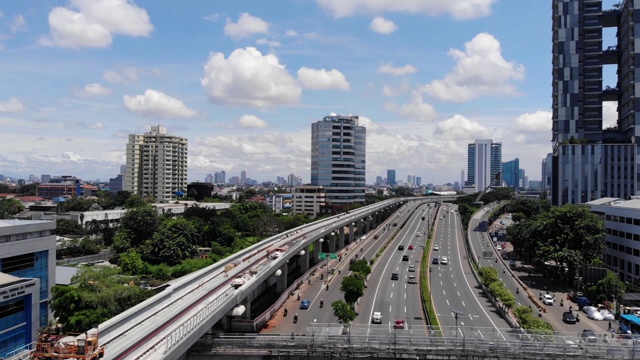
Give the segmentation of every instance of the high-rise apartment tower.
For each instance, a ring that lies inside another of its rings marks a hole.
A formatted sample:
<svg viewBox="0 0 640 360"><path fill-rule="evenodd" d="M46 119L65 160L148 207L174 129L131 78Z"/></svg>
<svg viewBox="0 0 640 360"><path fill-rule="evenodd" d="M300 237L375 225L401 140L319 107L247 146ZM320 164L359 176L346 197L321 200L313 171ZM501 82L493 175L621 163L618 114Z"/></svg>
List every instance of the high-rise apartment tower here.
<svg viewBox="0 0 640 360"><path fill-rule="evenodd" d="M143 197L152 197L159 201L168 201L176 199L176 191L186 191L187 185L187 138L169 135L164 126L152 126L150 131L142 135L134 134L129 135L126 156L127 174L125 178L125 190Z"/></svg>
<svg viewBox="0 0 640 360"><path fill-rule="evenodd" d="M476 192L482 191L489 186L500 186L502 182L502 148L501 143L495 143L490 139L477 139L474 143L468 144L468 157L467 180L466 185L474 187Z"/></svg>

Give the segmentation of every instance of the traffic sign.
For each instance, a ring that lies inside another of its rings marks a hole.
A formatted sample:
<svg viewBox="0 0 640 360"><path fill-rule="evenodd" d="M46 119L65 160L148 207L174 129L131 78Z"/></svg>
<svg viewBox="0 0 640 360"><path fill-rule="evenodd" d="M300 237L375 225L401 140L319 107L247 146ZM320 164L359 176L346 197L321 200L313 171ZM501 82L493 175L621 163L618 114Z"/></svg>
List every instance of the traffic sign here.
<svg viewBox="0 0 640 360"><path fill-rule="evenodd" d="M330 259L338 259L338 255L335 253L330 253L329 256Z"/></svg>
<svg viewBox="0 0 640 360"><path fill-rule="evenodd" d="M326 259L326 257L327 253L321 253L323 252L319 253L319 259L322 260Z"/></svg>

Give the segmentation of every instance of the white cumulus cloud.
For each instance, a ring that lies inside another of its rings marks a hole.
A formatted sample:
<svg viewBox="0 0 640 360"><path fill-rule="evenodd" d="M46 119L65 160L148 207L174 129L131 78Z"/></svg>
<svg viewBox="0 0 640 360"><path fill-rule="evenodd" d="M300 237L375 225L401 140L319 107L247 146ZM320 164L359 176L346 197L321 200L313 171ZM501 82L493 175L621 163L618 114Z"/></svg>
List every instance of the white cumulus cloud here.
<svg viewBox="0 0 640 360"><path fill-rule="evenodd" d="M370 29L375 32L382 34L388 34L397 30L398 28L396 24L393 21L385 19L382 17L375 17L370 24Z"/></svg>
<svg viewBox="0 0 640 360"><path fill-rule="evenodd" d="M13 19L12 23L9 26L9 28L10 32L14 34L21 31L25 31L27 30L27 26L25 18L21 15L16 15Z"/></svg>
<svg viewBox="0 0 640 360"><path fill-rule="evenodd" d="M455 115L450 118L438 123L434 132L435 135L444 140L458 140L471 141L477 138L491 138L492 133L489 129L481 125L477 122L468 119L461 115Z"/></svg>
<svg viewBox="0 0 640 360"><path fill-rule="evenodd" d="M285 36L290 37L297 37L298 35L296 31L294 30L287 30L285 34Z"/></svg>
<svg viewBox="0 0 640 360"><path fill-rule="evenodd" d="M541 132L550 133L552 129L552 113L548 111L537 111L533 113L526 113L522 114L515 118L511 124L510 129L515 132L522 133L537 132Z"/></svg>
<svg viewBox="0 0 640 360"><path fill-rule="evenodd" d="M457 63L451 73L447 74L444 79L434 80L423 89L432 96L445 101L462 102L483 96L496 95L510 96L517 95L517 91L510 81L524 79L524 65L506 61L502 56L500 42L494 37L487 33L481 33L465 44L465 51L450 49L449 54Z"/></svg>
<svg viewBox="0 0 640 360"><path fill-rule="evenodd" d="M134 67L126 67L126 68L115 70L108 70L103 73L104 79L111 83L123 84L127 84L139 81L138 80L138 70Z"/></svg>
<svg viewBox="0 0 640 360"><path fill-rule="evenodd" d="M437 119L438 114L432 105L424 102L421 94L417 92L414 92L410 101L402 105L398 105L397 103L393 102L388 103L384 106L386 110L395 112L409 120L427 122L431 122Z"/></svg>
<svg viewBox="0 0 640 360"><path fill-rule="evenodd" d="M124 104L126 108L134 113L144 116L168 118L172 117L183 118L187 118L194 117L197 112L187 107L182 101L155 90L147 89L143 95L130 96L126 95L123 98Z"/></svg>
<svg viewBox="0 0 640 360"><path fill-rule="evenodd" d="M381 65L378 69L378 73L384 74L388 74L396 76L411 74L417 73L418 68L410 64L405 65L401 67L396 67L391 64L386 63Z"/></svg>
<svg viewBox="0 0 640 360"><path fill-rule="evenodd" d="M277 41L271 40L269 40L265 38L261 38L256 41L257 44L263 45L267 45L271 47L277 47L281 46L281 43Z"/></svg>
<svg viewBox="0 0 640 360"><path fill-rule="evenodd" d="M345 76L340 71L333 69L328 71L324 69L314 69L303 67L297 71L298 80L305 88L317 90L336 89L345 90L349 90L350 86Z"/></svg>
<svg viewBox="0 0 640 360"><path fill-rule="evenodd" d="M40 41L44 44L73 48L92 47L102 48L111 45L114 35L120 35L137 37L142 36L149 36L153 28L146 10L139 7L129 0L70 0L69 7L56 7L51 10L48 17L50 29L50 36Z"/></svg>
<svg viewBox="0 0 640 360"><path fill-rule="evenodd" d="M104 87L98 83L93 83L86 85L81 89L74 91L75 96L83 96L87 97L96 96L103 96L108 95L112 92L111 89Z"/></svg>
<svg viewBox="0 0 640 360"><path fill-rule="evenodd" d="M414 14L423 14L431 16L437 16L443 14L448 14L455 19L471 19L486 16L491 13L491 5L497 0L386 0L316 0L320 7L326 10L334 17L339 18L348 17L357 14L379 14L387 12L396 12Z"/></svg>
<svg viewBox="0 0 640 360"><path fill-rule="evenodd" d="M296 103L301 95L301 89L297 82L273 54L262 55L260 51L252 47L248 47L234 50L226 60L223 53L211 53L207 62L204 67L205 76L201 79L201 83L211 101L215 103L261 107L272 107L278 105Z"/></svg>
<svg viewBox="0 0 640 360"><path fill-rule="evenodd" d="M224 33L232 38L232 39L237 40L248 37L255 34L266 33L269 31L269 24L260 18L252 16L248 13L242 13L235 24L231 19L227 19L227 22L224 28Z"/></svg>
<svg viewBox="0 0 640 360"><path fill-rule="evenodd" d="M0 101L0 113L7 112L16 112L20 111L24 109L24 105L22 103L18 98L14 97L13 97L6 101Z"/></svg>
<svg viewBox="0 0 640 360"><path fill-rule="evenodd" d="M240 126L246 128L265 128L267 127L267 123L262 119L254 115L247 114L242 116L237 120L237 121Z"/></svg>

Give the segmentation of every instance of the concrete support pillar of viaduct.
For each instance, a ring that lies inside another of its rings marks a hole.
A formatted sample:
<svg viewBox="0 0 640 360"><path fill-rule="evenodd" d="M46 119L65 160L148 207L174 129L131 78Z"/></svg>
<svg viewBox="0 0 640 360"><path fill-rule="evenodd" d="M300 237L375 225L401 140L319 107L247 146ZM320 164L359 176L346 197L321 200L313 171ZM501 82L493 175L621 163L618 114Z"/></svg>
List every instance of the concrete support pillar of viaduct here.
<svg viewBox="0 0 640 360"><path fill-rule="evenodd" d="M338 232L338 247L340 248L344 248L345 246L345 238L344 227L342 227L337 230Z"/></svg>
<svg viewBox="0 0 640 360"><path fill-rule="evenodd" d="M250 296L246 298L240 303L245 307L245 310L243 314L242 313L241 318L246 319L251 319L251 296Z"/></svg>
<svg viewBox="0 0 640 360"><path fill-rule="evenodd" d="M306 249L301 250L301 255L299 260L300 262L301 268L301 272L304 273L308 270L310 266L308 265L310 264L309 259L310 254L309 247L305 248Z"/></svg>
<svg viewBox="0 0 640 360"><path fill-rule="evenodd" d="M370 215L365 217L365 233L369 233L369 232L371 229L372 216Z"/></svg>
<svg viewBox="0 0 640 360"><path fill-rule="evenodd" d="M349 223L349 239L348 243L350 244L353 243L354 239L355 227L356 224L355 223L351 223L350 225Z"/></svg>
<svg viewBox="0 0 640 360"><path fill-rule="evenodd" d="M325 235L325 241L328 241L329 245L329 253L335 253L336 251L336 244L335 237L331 235L327 235L326 237Z"/></svg>
<svg viewBox="0 0 640 360"><path fill-rule="evenodd" d="M316 264L319 262L320 262L319 255L322 251L322 243L324 243L319 240L321 239L317 239L314 243L315 244L314 247L315 248L314 255L313 263Z"/></svg>
<svg viewBox="0 0 640 360"><path fill-rule="evenodd" d="M287 288L287 280L288 268L287 263L284 263L277 271L276 269L277 283L277 287L276 289L277 293L283 293ZM280 272L279 276L278 272Z"/></svg>

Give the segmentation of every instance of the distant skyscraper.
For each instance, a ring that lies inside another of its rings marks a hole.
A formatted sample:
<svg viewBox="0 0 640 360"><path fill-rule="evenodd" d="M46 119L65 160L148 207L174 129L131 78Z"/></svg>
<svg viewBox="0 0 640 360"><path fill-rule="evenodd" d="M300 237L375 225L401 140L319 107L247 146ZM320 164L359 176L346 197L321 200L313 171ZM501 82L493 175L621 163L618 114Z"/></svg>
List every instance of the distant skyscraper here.
<svg viewBox="0 0 640 360"><path fill-rule="evenodd" d="M528 185L526 179L526 175L524 169L519 169L519 187L524 188L526 188Z"/></svg>
<svg viewBox="0 0 640 360"><path fill-rule="evenodd" d="M415 185L417 186L421 186L422 184L422 178L418 176L419 177L415 177Z"/></svg>
<svg viewBox="0 0 640 360"><path fill-rule="evenodd" d="M120 173L118 174L125 175L126 175L127 171L127 166L125 165L121 165L120 168Z"/></svg>
<svg viewBox="0 0 640 360"><path fill-rule="evenodd" d="M365 199L366 179L366 128L359 125L359 117L350 115L344 116L332 114L323 118L323 120L312 124L311 159L311 185L324 186L326 193L326 200L328 204L335 205L355 203L364 203Z"/></svg>
<svg viewBox="0 0 640 360"><path fill-rule="evenodd" d="M396 184L396 171L394 170L387 170L387 185L391 186L395 186Z"/></svg>
<svg viewBox="0 0 640 360"><path fill-rule="evenodd" d="M187 185L187 138L169 135L164 126L152 126L150 131L142 135L134 134L129 135L126 154L127 160L125 182L125 190L143 197L152 197L159 201L167 201L177 199L176 192L181 191L186 191Z"/></svg>
<svg viewBox="0 0 640 360"><path fill-rule="evenodd" d="M489 186L500 186L502 181L501 173L502 171L502 150L501 143L493 143L491 139L477 139L474 143L468 144L468 167L467 171L468 177L467 184L473 184L476 192L482 191Z"/></svg>
<svg viewBox="0 0 640 360"><path fill-rule="evenodd" d="M287 182L288 186L296 186L297 179L296 175L292 174L289 174L287 178Z"/></svg>
<svg viewBox="0 0 640 360"><path fill-rule="evenodd" d="M205 177L205 181L203 182L211 184L214 183L214 178L212 174L207 174Z"/></svg>
<svg viewBox="0 0 640 360"><path fill-rule="evenodd" d="M380 187L384 185L383 180L384 179L380 176L376 176L376 180L375 185L378 187Z"/></svg>
<svg viewBox="0 0 640 360"><path fill-rule="evenodd" d="M247 184L246 170L242 170L241 173L240 180L240 184L242 185Z"/></svg>
<svg viewBox="0 0 640 360"><path fill-rule="evenodd" d="M222 172L215 172L214 177L214 182L217 184L225 184L226 182L226 175L225 171L220 171Z"/></svg>
<svg viewBox="0 0 640 360"><path fill-rule="evenodd" d="M550 190L551 188L552 171L553 155L552 153L548 153L546 157L542 162L542 190Z"/></svg>
<svg viewBox="0 0 640 360"><path fill-rule="evenodd" d="M51 175L46 174L42 174L41 177L41 183L49 183L51 179Z"/></svg>
<svg viewBox="0 0 640 360"><path fill-rule="evenodd" d="M507 186L516 189L521 187L520 182L521 178L520 175L519 158L502 163L502 167L503 173L502 175L503 179Z"/></svg>

